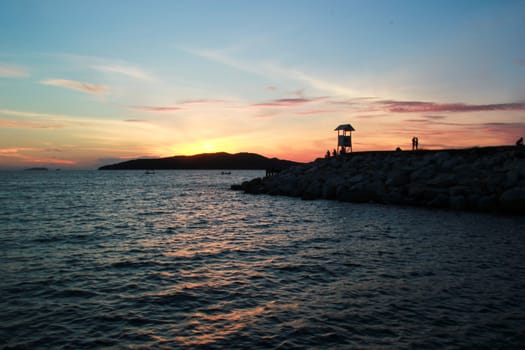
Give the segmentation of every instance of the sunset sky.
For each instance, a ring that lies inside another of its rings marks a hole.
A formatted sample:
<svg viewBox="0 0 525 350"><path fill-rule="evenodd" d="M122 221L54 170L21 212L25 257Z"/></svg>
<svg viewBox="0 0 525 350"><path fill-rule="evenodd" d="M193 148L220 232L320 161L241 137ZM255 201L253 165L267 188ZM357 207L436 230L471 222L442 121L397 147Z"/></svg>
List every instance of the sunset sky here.
<svg viewBox="0 0 525 350"><path fill-rule="evenodd" d="M525 133L525 1L402 1L311 1L301 0L257 1L201 0L137 1L97 0L81 1L40 1L6 0L0 2L0 169L43 166L66 169L88 169L130 158L184 155L223 151L234 153L244 151L298 161L311 161L335 147L336 125L350 122L357 131L353 133L354 151L409 149L411 137L418 136L422 149L512 144Z"/></svg>

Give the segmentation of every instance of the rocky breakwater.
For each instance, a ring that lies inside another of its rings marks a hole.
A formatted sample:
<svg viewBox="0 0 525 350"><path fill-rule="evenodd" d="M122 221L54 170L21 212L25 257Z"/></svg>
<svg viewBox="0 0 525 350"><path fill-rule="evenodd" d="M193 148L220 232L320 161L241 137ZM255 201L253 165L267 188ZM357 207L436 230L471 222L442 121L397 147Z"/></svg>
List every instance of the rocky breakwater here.
<svg viewBox="0 0 525 350"><path fill-rule="evenodd" d="M321 159L303 165L291 167L273 176L255 179L231 187L235 190L242 190L247 193L291 196L300 197L306 200L321 199L333 199L341 201L361 203L366 202L454 209L525 214L525 147L486 147L456 150L380 152L362 152Z"/></svg>

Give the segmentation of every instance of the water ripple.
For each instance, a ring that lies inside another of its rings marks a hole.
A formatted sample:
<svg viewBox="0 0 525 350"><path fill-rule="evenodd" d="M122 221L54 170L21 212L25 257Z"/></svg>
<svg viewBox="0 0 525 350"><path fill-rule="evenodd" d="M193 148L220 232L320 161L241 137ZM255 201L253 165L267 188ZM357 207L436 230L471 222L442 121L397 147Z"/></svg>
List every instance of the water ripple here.
<svg viewBox="0 0 525 350"><path fill-rule="evenodd" d="M521 218L320 201L311 202L268 196L250 196L228 190L229 185L259 175L255 172L234 172L230 177L204 171L171 171L145 176L139 172L98 172L0 173L0 232L3 243L0 247L0 310L0 348L5 349L86 349L103 348L126 349L245 349L346 348L369 349L522 349L525 344L525 220Z"/></svg>

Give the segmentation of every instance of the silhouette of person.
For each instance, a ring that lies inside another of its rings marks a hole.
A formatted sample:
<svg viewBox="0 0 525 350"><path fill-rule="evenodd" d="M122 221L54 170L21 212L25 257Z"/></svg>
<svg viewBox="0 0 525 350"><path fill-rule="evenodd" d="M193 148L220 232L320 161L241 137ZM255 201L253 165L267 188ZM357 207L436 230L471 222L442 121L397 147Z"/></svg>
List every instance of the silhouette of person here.
<svg viewBox="0 0 525 350"><path fill-rule="evenodd" d="M330 158L330 152L331 151L327 150L325 156L325 158Z"/></svg>
<svg viewBox="0 0 525 350"><path fill-rule="evenodd" d="M418 137L415 137L415 146L416 150L418 150L418 146L419 142Z"/></svg>
<svg viewBox="0 0 525 350"><path fill-rule="evenodd" d="M413 151L418 149L418 137L414 136L412 139L412 149Z"/></svg>
<svg viewBox="0 0 525 350"><path fill-rule="evenodd" d="M333 149L332 155L335 157L336 155L337 157L337 153L336 149Z"/></svg>
<svg viewBox="0 0 525 350"><path fill-rule="evenodd" d="M523 137L521 137L517 140L516 145L517 146L523 146L524 144L524 142Z"/></svg>

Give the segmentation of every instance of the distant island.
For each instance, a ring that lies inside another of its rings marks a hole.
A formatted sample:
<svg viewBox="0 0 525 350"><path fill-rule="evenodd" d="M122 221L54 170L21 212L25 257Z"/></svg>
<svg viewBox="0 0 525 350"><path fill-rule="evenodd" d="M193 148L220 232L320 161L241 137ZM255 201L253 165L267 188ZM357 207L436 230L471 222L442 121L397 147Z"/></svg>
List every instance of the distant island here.
<svg viewBox="0 0 525 350"><path fill-rule="evenodd" d="M34 167L25 169L23 170L30 171L48 171L49 169L45 167Z"/></svg>
<svg viewBox="0 0 525 350"><path fill-rule="evenodd" d="M296 162L274 158L268 158L258 154L250 153L241 153L233 154L222 152L217 153L209 153L190 156L177 156L154 159L136 159L100 167L99 170L202 170L266 170L270 169L275 170L280 170L288 168L292 166L302 164Z"/></svg>

